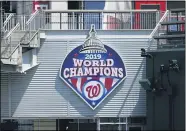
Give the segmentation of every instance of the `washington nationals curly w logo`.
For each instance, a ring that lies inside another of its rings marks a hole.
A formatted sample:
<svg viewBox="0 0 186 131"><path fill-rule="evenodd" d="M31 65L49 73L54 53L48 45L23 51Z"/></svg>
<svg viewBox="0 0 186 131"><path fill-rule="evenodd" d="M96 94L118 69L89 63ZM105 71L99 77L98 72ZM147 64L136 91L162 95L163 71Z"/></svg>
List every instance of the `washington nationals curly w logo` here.
<svg viewBox="0 0 186 131"><path fill-rule="evenodd" d="M100 93L101 88L99 84L95 85L97 86L90 85L92 86L88 86L86 90L88 93L88 97L91 98L97 97Z"/></svg>

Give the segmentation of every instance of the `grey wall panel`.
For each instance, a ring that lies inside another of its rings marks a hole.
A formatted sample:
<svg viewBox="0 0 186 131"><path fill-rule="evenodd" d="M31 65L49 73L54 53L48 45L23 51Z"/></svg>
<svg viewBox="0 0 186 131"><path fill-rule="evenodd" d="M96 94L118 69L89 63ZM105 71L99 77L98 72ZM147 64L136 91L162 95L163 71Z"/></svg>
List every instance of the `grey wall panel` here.
<svg viewBox="0 0 186 131"><path fill-rule="evenodd" d="M134 115L137 116L146 116L146 96L144 90L140 88L140 86L138 82L142 77L146 75L145 68L146 62L140 56L140 48L147 48L147 38L132 38L128 39L124 38L119 38L122 34L121 32L116 35L114 35L118 33L109 34L116 37L116 39L101 39L103 43L111 47L118 52L121 57L124 61L127 69L128 78L110 94L94 111L78 96L68 87L67 87L59 77L59 70L62 62L68 52L75 47L83 43L85 39L77 40L75 36L74 31L72 31L73 37L68 31L68 38L72 38L68 41L66 41L62 32L57 31L58 33L51 34L47 34L45 41L41 43L41 47L38 51L38 60L40 65L28 71L27 74L12 74L12 109L13 117L91 117L98 116L105 117L128 116ZM55 34L62 37L57 38L53 39L55 36ZM84 35L86 38L86 34L81 34ZM98 35L99 38L99 32Z"/></svg>
<svg viewBox="0 0 186 131"><path fill-rule="evenodd" d="M64 94L68 93L68 88L64 88L64 84L59 79L58 75L61 62L66 54L66 42L55 42L51 43L45 42L42 44L41 49L38 50L38 54L39 58L38 57L38 62L41 63L39 66L32 69L28 71L26 75L14 74L12 74L12 85L14 85L14 88L12 90L12 101L14 117L20 116L21 117L29 116L32 117L32 116L39 117L56 116L66 116L67 114L67 102L57 90L62 90L63 88L65 89L61 92Z"/></svg>
<svg viewBox="0 0 186 131"><path fill-rule="evenodd" d="M178 62L180 68L180 72L179 73L172 71L169 72L169 77L171 85L173 89L172 93L173 97L172 113L169 107L169 95L171 91L170 90L171 88L168 82L168 77L167 79L166 73L163 77L163 82L162 80L163 86L169 91L162 91L162 92L155 95L155 99L153 101L153 98L154 94L150 92L147 92L147 120L148 118L147 125L147 130L172 130L172 129L169 128L169 124L175 128L173 130L184 130L185 128L185 49L178 49L162 50L163 49L154 52L150 52L151 54L156 56L155 59L154 69L155 71L155 76L158 76L159 71L162 64L167 65L169 64L168 60L176 59ZM147 60L147 77L152 77L152 61L148 59ZM173 120L172 123L169 123L171 119L170 113L170 111L173 116ZM153 109L155 109L154 113Z"/></svg>
<svg viewBox="0 0 186 131"><path fill-rule="evenodd" d="M18 2L17 3L17 8L16 8L18 16L19 15L30 15L32 13L33 7L33 2L31 1L20 1Z"/></svg>
<svg viewBox="0 0 186 131"><path fill-rule="evenodd" d="M1 117L8 117L9 115L9 106L8 101L9 103L8 92L8 73L2 73L1 71Z"/></svg>

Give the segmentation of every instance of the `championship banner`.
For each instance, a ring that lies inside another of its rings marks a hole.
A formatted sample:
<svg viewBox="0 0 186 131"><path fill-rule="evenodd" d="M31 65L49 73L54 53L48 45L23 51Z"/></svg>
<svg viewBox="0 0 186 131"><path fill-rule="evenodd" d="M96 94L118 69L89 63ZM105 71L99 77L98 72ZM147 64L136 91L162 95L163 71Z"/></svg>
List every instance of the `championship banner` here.
<svg viewBox="0 0 186 131"><path fill-rule="evenodd" d="M121 58L118 54L116 54L118 53L108 46L103 44L97 37L96 35L95 26L91 24L91 29L89 33L89 37L85 40L84 44L77 47L70 52L66 57L62 63L60 70L60 74L59 75L61 79L93 109L93 110L112 92L126 77L126 71L125 66Z"/></svg>

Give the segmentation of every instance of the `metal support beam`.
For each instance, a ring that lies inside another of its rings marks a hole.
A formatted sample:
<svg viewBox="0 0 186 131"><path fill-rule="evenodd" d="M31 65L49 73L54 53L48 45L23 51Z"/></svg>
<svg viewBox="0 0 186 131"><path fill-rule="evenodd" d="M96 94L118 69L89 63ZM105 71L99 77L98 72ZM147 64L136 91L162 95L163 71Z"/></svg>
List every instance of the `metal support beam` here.
<svg viewBox="0 0 186 131"><path fill-rule="evenodd" d="M97 131L100 131L100 118L97 118Z"/></svg>

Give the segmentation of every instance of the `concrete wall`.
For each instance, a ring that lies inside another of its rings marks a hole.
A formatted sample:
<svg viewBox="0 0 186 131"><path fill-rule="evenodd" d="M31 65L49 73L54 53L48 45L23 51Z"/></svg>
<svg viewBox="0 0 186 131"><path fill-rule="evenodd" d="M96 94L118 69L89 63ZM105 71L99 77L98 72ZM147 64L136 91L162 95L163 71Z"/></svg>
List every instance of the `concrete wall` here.
<svg viewBox="0 0 186 131"><path fill-rule="evenodd" d="M179 51L181 50L173 51L164 51L152 52L154 53L151 53L156 55L155 60L155 74L157 77L161 64L168 64L168 60L177 59L180 65L180 73L171 72L170 75L170 79L171 83L173 86L173 93L175 93L173 110L174 118L173 125L175 130L184 130L185 118L185 50ZM155 96L155 103L153 107L153 94L151 93L147 93L146 103L147 105L147 130L169 130L169 101L168 92L162 92ZM147 77L152 77L152 63L153 62L148 59L147 60ZM167 78L165 75L163 82L165 88L169 88L168 81L167 83ZM153 108L155 109L154 114L153 112ZM154 121L153 123L153 119L154 117Z"/></svg>

